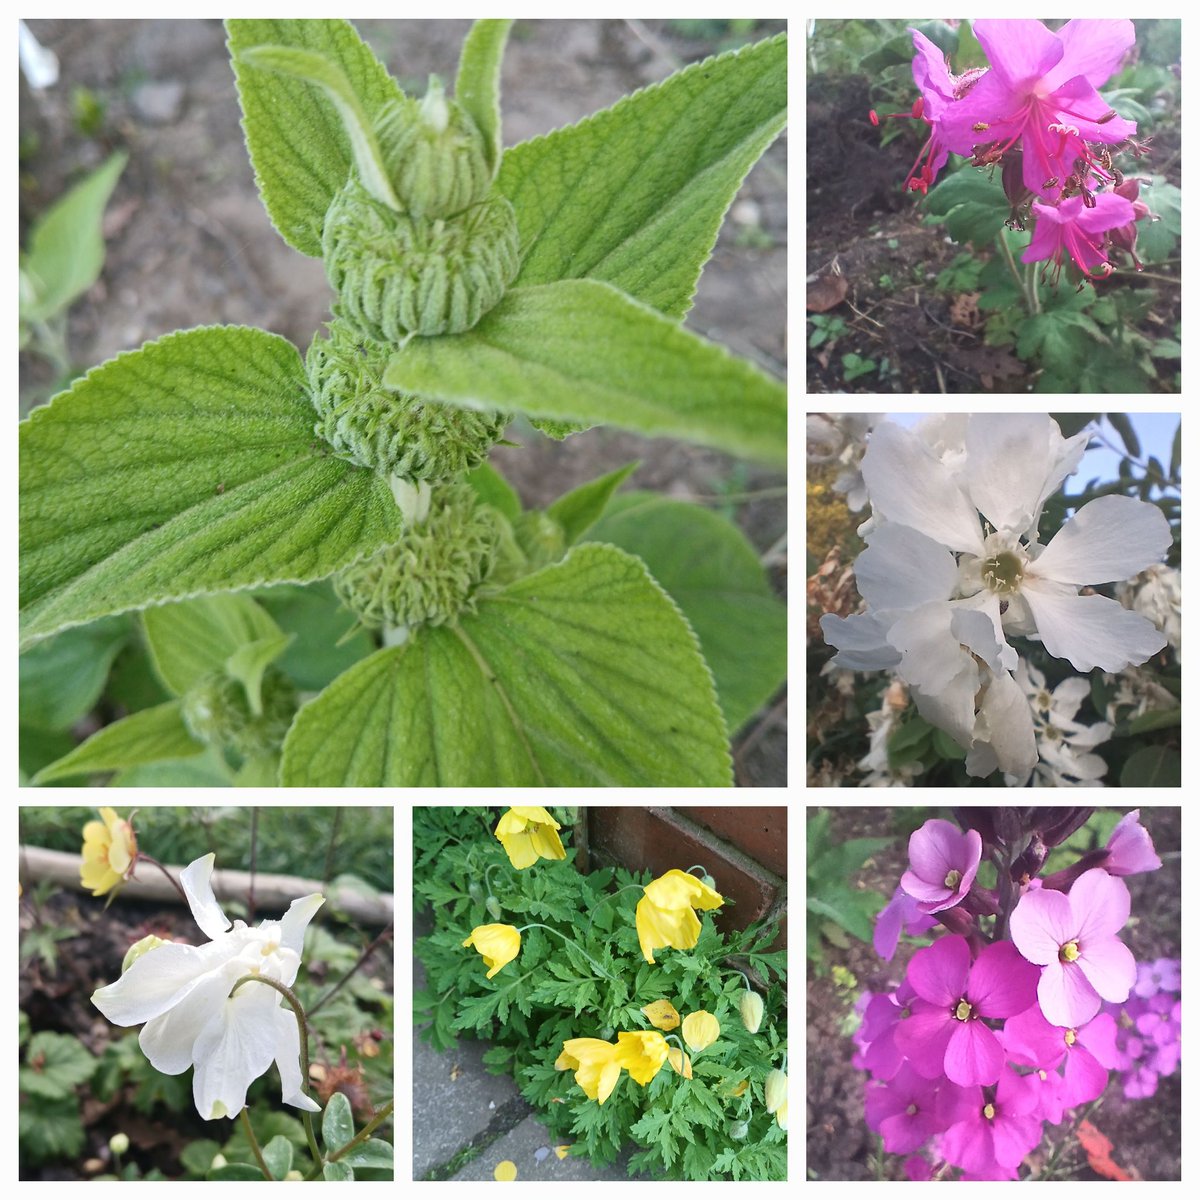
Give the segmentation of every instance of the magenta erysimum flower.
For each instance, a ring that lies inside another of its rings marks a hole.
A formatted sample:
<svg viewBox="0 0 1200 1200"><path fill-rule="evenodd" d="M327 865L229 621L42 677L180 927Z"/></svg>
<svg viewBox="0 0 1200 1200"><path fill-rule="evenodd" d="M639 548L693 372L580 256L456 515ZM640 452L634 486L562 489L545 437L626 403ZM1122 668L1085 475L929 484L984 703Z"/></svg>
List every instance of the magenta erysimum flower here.
<svg viewBox="0 0 1200 1200"><path fill-rule="evenodd" d="M1035 19L979 19L972 27L992 67L965 98L943 115L942 136L951 151L968 155L979 146L978 161L994 161L1020 143L1024 184L1033 193L1055 199L1073 174L1086 187L1086 175L1094 175L1106 183L1111 177L1088 143L1117 144L1138 131L1135 123L1116 115L1096 89L1111 77L1136 37L1130 20L1073 19L1055 34ZM1074 169L1077 158L1087 164L1081 180Z"/></svg>
<svg viewBox="0 0 1200 1200"><path fill-rule="evenodd" d="M1048 1022L1067 1028L1077 1028L1098 1013L1102 999L1118 1002L1127 998L1136 978L1136 963L1129 949L1115 936L1128 920L1130 900L1126 884L1100 867L1084 872L1066 894L1044 888L1024 893L1010 919L1010 935L1023 958L1042 968L1037 987L1037 999Z"/></svg>
<svg viewBox="0 0 1200 1200"><path fill-rule="evenodd" d="M1068 258L1089 278L1104 278L1113 271L1105 250L1103 234L1134 219L1130 201L1106 191L1093 197L1093 207L1086 207L1083 196L1074 196L1055 206L1033 203L1032 210L1038 219L1030 244L1022 254L1022 261L1028 263L1052 259L1056 266L1055 279Z"/></svg>
<svg viewBox="0 0 1200 1200"><path fill-rule="evenodd" d="M1178 994L1181 987L1181 963L1179 959L1160 958L1151 962L1137 962L1137 980L1133 989L1135 995L1144 999L1151 997L1162 991Z"/></svg>
<svg viewBox="0 0 1200 1200"><path fill-rule="evenodd" d="M1037 971L1006 941L986 946L972 965L969 945L964 937L948 936L917 952L910 962L907 978L920 999L912 1001L912 1015L896 1027L895 1044L920 1074L932 1079L943 1073L952 1081L965 1086L994 1083L999 1078L1005 1059L997 1035L981 1018L1007 1018L1023 1011L1036 1002Z"/></svg>
<svg viewBox="0 0 1200 1200"><path fill-rule="evenodd" d="M1006 1065L999 1077L994 1099L985 1099L981 1093L962 1119L949 1128L942 1137L941 1150L947 1160L975 1176L993 1178L997 1167L1006 1172L1013 1172L1041 1139L1041 1122L1034 1115L1039 1099L1033 1088Z"/></svg>
<svg viewBox="0 0 1200 1200"><path fill-rule="evenodd" d="M919 911L935 913L958 904L972 887L981 860L982 842L979 833L972 829L962 833L951 822L939 819L930 819L911 835L909 842L910 869L903 874L900 884L904 891L918 901Z"/></svg>
<svg viewBox="0 0 1200 1200"><path fill-rule="evenodd" d="M960 1105L966 1091L945 1080L937 1081L921 1077L906 1063L891 1082L874 1085L868 1088L865 1102L867 1126L883 1136L885 1149L890 1153L907 1153L920 1147L935 1133L944 1130L961 1115Z"/></svg>
<svg viewBox="0 0 1200 1200"><path fill-rule="evenodd" d="M892 899L876 917L873 939L875 951L887 962L894 957L902 928L909 936L916 936L929 930L937 924L936 919L921 911L915 898L905 893L899 885L894 891Z"/></svg>
<svg viewBox="0 0 1200 1200"><path fill-rule="evenodd" d="M875 996L866 1008L860 1031L866 1044L858 1065L880 1081L894 1078L904 1060L904 1056L895 1043L895 1033L900 1023L911 1015L911 1004L917 996L906 979L894 993Z"/></svg>
<svg viewBox="0 0 1200 1200"><path fill-rule="evenodd" d="M1104 863L1104 869L1113 875L1123 876L1157 870L1162 864L1154 849L1149 833L1139 822L1140 809L1126 814L1115 827L1107 843L1109 857Z"/></svg>

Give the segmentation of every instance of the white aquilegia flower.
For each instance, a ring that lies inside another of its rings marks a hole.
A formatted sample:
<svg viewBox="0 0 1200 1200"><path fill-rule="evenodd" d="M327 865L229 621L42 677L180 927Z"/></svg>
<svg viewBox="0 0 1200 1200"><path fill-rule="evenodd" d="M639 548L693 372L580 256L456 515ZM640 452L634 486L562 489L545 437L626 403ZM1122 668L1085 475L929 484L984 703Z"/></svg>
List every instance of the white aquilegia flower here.
<svg viewBox="0 0 1200 1200"><path fill-rule="evenodd" d="M854 565L867 612L846 618L828 614L820 622L827 641L839 649L835 665L852 670L892 669L908 685L922 717L946 731L968 750L966 770L979 777L997 769L1026 778L1037 760L1030 705L1012 674L1019 660L1008 636L1036 636L1051 655L1069 660L1078 671L1118 671L1161 650L1166 640L1150 621L1107 598L1081 592L1085 587L1129 578L1164 555L1171 542L1170 528L1157 506L1122 496L1101 497L1083 506L1044 547L1036 539L1043 505L1079 463L1088 435L1064 439L1055 422L1045 414L970 415L913 432L886 421L873 431L861 466L873 513L861 532L868 545Z"/></svg>
<svg viewBox="0 0 1200 1200"><path fill-rule="evenodd" d="M297 976L306 928L325 898L317 893L295 900L280 920L265 920L251 929L241 919L231 924L214 896L210 881L215 855L209 854L192 862L179 876L197 924L210 940L199 947L167 942L147 945L139 954L128 956L121 979L92 993L92 1001L108 1020L121 1027L144 1023L138 1042L152 1065L164 1074L177 1075L194 1066L193 1096L202 1119L236 1116L244 1106L248 1086L275 1062L280 1072L283 1102L315 1113L320 1108L302 1090L296 1015L281 1006L283 996L273 987L247 982L230 998L232 987L244 975L260 975L291 986Z"/></svg>
<svg viewBox="0 0 1200 1200"><path fill-rule="evenodd" d="M1050 691L1042 672L1022 659L1014 676L1030 700L1039 755L1033 778L1035 786L1072 787L1103 786L1102 780L1107 768L1105 760L1090 750L1110 739L1114 728L1106 721L1086 725L1076 720L1079 709L1091 690L1089 680L1079 676L1069 676ZM1028 780L1007 779L1009 783L1021 786Z"/></svg>

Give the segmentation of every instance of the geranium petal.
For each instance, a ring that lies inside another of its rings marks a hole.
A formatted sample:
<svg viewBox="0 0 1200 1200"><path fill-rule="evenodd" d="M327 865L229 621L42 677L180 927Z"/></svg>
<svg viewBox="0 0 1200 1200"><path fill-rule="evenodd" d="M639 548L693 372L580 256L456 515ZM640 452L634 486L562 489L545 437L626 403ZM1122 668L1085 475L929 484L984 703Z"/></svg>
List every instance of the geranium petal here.
<svg viewBox="0 0 1200 1200"><path fill-rule="evenodd" d="M1065 523L1036 560L1033 569L1037 576L1079 586L1092 585L1131 578L1153 563L1161 561L1171 544L1172 537L1169 525L1162 511L1153 505L1127 496L1104 496L1085 504Z"/></svg>
<svg viewBox="0 0 1200 1200"><path fill-rule="evenodd" d="M211 884L215 853L210 853L195 860L180 872L180 882L187 897L192 914L198 926L211 940L216 940L231 927L231 923L224 913L216 899Z"/></svg>
<svg viewBox="0 0 1200 1200"><path fill-rule="evenodd" d="M1063 55L1057 64L1048 71L1043 81L1049 91L1054 91L1063 83L1076 76L1083 76L1095 87L1101 87L1115 73L1128 49L1135 41L1135 31L1132 21L1125 19L1072 19L1056 32L1063 47Z"/></svg>
<svg viewBox="0 0 1200 1200"><path fill-rule="evenodd" d="M1059 591L1053 584L1027 576L1022 591L1036 621L1038 632L1048 653L1055 657L1068 659L1078 671L1086 673L1097 667L1110 672L1118 672L1130 665L1143 663L1166 645L1166 637L1145 617L1125 609L1115 601L1098 595L1083 596Z"/></svg>
<svg viewBox="0 0 1200 1200"><path fill-rule="evenodd" d="M1064 56L1065 46L1041 21L1034 19L979 19L974 22L973 31L980 43L993 70L1014 88L1042 79Z"/></svg>

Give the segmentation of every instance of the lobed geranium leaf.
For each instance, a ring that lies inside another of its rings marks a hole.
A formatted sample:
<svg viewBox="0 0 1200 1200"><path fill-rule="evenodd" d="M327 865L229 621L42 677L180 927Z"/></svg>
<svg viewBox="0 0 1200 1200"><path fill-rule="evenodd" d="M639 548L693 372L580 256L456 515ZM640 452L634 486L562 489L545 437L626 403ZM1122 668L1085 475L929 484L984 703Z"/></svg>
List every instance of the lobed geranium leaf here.
<svg viewBox="0 0 1200 1200"><path fill-rule="evenodd" d="M110 771L149 763L201 754L206 747L193 738L182 719L180 701L174 700L165 704L140 711L104 727L68 754L40 771L33 782L39 784L70 776Z"/></svg>
<svg viewBox="0 0 1200 1200"><path fill-rule="evenodd" d="M481 601L478 612L461 618L458 625L420 630L407 645L382 650L355 666L300 711L285 742L282 777L287 786L517 786L658 785L729 786L731 775L727 740L710 673L680 612L637 560L610 546L582 545L558 562Z"/></svg>
<svg viewBox="0 0 1200 1200"><path fill-rule="evenodd" d="M495 171L500 160L501 148L500 72L506 42L513 21L506 19L476 20L465 40L461 53L455 88L455 99L471 117L484 136L489 166Z"/></svg>
<svg viewBox="0 0 1200 1200"><path fill-rule="evenodd" d="M650 435L673 436L747 456L783 462L786 454L786 392L780 382L605 283L579 279L512 290L472 331L454 336L414 338L391 358L385 373L386 386L469 408L516 410L537 417L611 424Z"/></svg>
<svg viewBox="0 0 1200 1200"><path fill-rule="evenodd" d="M351 142L336 107L318 85L239 63L242 54L256 47L284 47L321 54L343 74L368 119L373 121L388 102L404 102L402 90L346 20L289 19L265 20L230 19L225 25L243 116L243 127L260 195L274 225L286 242L304 254L320 258L324 218L334 195L348 180L353 160Z"/></svg>
<svg viewBox="0 0 1200 1200"><path fill-rule="evenodd" d="M582 277L604 280L671 317L682 317L690 308L697 281L715 242L721 221L748 171L784 127L787 101L786 34L693 65L574 125L506 150L498 182L518 213L524 256L518 286Z"/></svg>
<svg viewBox="0 0 1200 1200"><path fill-rule="evenodd" d="M771 696L786 678L786 607L775 597L753 547L735 526L721 516L701 507L644 492L619 495L611 508L588 533L588 540L613 544L642 559L654 577L679 606L698 637L705 658L713 672L721 705L730 731L737 731Z"/></svg>
<svg viewBox="0 0 1200 1200"><path fill-rule="evenodd" d="M313 417L300 355L286 340L258 330L238 327L209 327L170 335L98 367L20 425L22 617L26 642L107 615L198 594L321 578L400 535L401 518L387 485L374 473L326 456L312 435Z"/></svg>

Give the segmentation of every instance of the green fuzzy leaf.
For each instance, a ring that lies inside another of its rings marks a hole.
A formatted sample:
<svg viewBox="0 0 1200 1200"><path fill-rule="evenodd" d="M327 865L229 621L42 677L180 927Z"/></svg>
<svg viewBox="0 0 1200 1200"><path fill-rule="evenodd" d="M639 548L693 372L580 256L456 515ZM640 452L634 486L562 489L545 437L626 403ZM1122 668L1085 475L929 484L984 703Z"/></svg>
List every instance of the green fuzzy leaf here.
<svg viewBox="0 0 1200 1200"><path fill-rule="evenodd" d="M174 700L157 707L140 711L102 728L64 757L42 769L34 779L37 784L69 776L114 770L202 753L205 747L191 736L182 719L180 701Z"/></svg>
<svg viewBox="0 0 1200 1200"><path fill-rule="evenodd" d="M52 1032L40 1032L33 1035L25 1052L24 1063L19 1069L19 1088L23 1092L53 1100L66 1098L74 1092L75 1087L91 1078L99 1062L91 1054L79 1039L71 1035Z"/></svg>
<svg viewBox="0 0 1200 1200"><path fill-rule="evenodd" d="M225 591L277 581L305 581L320 577L400 536L401 517L386 483L371 472L323 455L312 434L313 419L302 361L290 342L259 330L237 327L209 327L170 335L98 367L20 425L22 616L28 641L101 616L206 592Z"/></svg>
<svg viewBox="0 0 1200 1200"><path fill-rule="evenodd" d="M323 1174L326 1181L354 1181L354 1170L343 1161L332 1161L324 1163Z"/></svg>
<svg viewBox="0 0 1200 1200"><path fill-rule="evenodd" d="M228 660L242 647L280 636L279 628L269 614L249 596L231 593L195 599L148 609L142 614L146 637L155 666L164 683L177 695L183 695L208 674L225 669Z"/></svg>
<svg viewBox="0 0 1200 1200"><path fill-rule="evenodd" d="M65 309L95 283L101 273L105 256L102 222L105 207L127 162L127 155L122 152L111 156L103 165L74 186L42 215L32 228L29 253L22 256L21 271L32 286L30 296L22 288L20 316L23 321L36 322L45 321Z"/></svg>
<svg viewBox="0 0 1200 1200"><path fill-rule="evenodd" d="M130 638L131 627L128 617L113 617L79 628L71 629L31 648L19 657L20 687L19 711L21 723L48 731L66 730L91 710L102 692L114 659Z"/></svg>
<svg viewBox="0 0 1200 1200"><path fill-rule="evenodd" d="M636 470L640 463L634 462L582 485L565 494L551 504L547 511L562 527L568 547L573 545L583 537L603 515L613 495L624 481Z"/></svg>
<svg viewBox="0 0 1200 1200"><path fill-rule="evenodd" d="M331 1152L339 1149L354 1137L354 1125L351 1107L348 1099L341 1091L335 1091L327 1102L322 1118L322 1137L326 1150Z"/></svg>
<svg viewBox="0 0 1200 1200"><path fill-rule="evenodd" d="M231 655L225 664L225 672L232 678L240 682L245 690L251 713L256 716L262 716L262 680L267 667L274 663L293 641L290 635L279 633L260 640L242 645Z"/></svg>
<svg viewBox="0 0 1200 1200"><path fill-rule="evenodd" d="M930 221L937 219L943 221L951 237L958 243L969 242L978 247L986 246L1001 230L1011 210L998 177L994 181L982 171L966 167L945 178L929 192L925 202Z"/></svg>
<svg viewBox="0 0 1200 1200"><path fill-rule="evenodd" d="M248 759L236 773L233 778L233 787L277 787L279 782L280 755L276 752Z"/></svg>
<svg viewBox="0 0 1200 1200"><path fill-rule="evenodd" d="M737 731L769 699L786 677L786 607L775 597L755 551L739 530L724 518L697 505L667 499L649 492L624 494L588 535L590 540L609 543L638 556L681 609L696 634L715 679L719 700L730 731Z"/></svg>
<svg viewBox="0 0 1200 1200"><path fill-rule="evenodd" d="M416 338L393 356L385 372L385 385L469 408L518 410L533 416L611 424L645 434L673 436L739 454L783 463L786 455L786 390L778 381L609 286L589 279L514 289L472 330L456 336Z"/></svg>
<svg viewBox="0 0 1200 1200"><path fill-rule="evenodd" d="M722 220L748 171L779 133L786 122L787 65L784 35L694 65L572 126L516 146L505 152L497 185L517 211L524 254L518 286L585 277L606 281L669 316L681 317L689 310L699 275L712 250Z"/></svg>
<svg viewBox="0 0 1200 1200"><path fill-rule="evenodd" d="M354 1168L389 1170L394 1168L394 1157L392 1144L380 1139L369 1138L351 1150L339 1160Z"/></svg>
<svg viewBox="0 0 1200 1200"><path fill-rule="evenodd" d="M174 788L179 787L230 787L232 782L230 771L219 751L214 747L209 747L202 753L196 754L194 748L189 757L164 760L124 769L116 773L109 782L110 787ZM158 1077L164 1080L174 1082L174 1077Z"/></svg>
<svg viewBox="0 0 1200 1200"><path fill-rule="evenodd" d="M263 1148L263 1158L272 1177L276 1180L283 1180L292 1167L294 1152L292 1144L286 1136L276 1134Z"/></svg>
<svg viewBox="0 0 1200 1200"><path fill-rule="evenodd" d="M1126 761L1121 771L1120 782L1121 787L1181 787L1181 758L1178 752L1166 746L1152 745L1135 751Z"/></svg>
<svg viewBox="0 0 1200 1200"><path fill-rule="evenodd" d="M731 771L725 732L709 672L679 611L635 559L609 546L585 545L574 548L563 561L524 578L482 601L476 614L461 617L458 625L422 629L408 645L382 650L350 670L299 712L284 746L283 779L288 786L345 786L728 785Z"/></svg>
<svg viewBox="0 0 1200 1200"><path fill-rule="evenodd" d="M514 521L521 515L522 507L518 494L498 470L485 461L466 475L465 481L471 485L482 502L494 508L510 521Z"/></svg>
<svg viewBox="0 0 1200 1200"><path fill-rule="evenodd" d="M255 1164L239 1162L230 1162L219 1167L211 1169L206 1177L210 1181L265 1181L261 1171Z"/></svg>
<svg viewBox="0 0 1200 1200"><path fill-rule="evenodd" d="M331 201L350 176L353 158L350 139L333 103L318 85L241 65L238 58L256 46L287 47L319 53L340 69L372 124L387 103L405 101L403 92L349 23L343 20L233 20L225 22L243 116L243 127L260 194L274 226L291 246L308 256L321 257L324 219Z"/></svg>
<svg viewBox="0 0 1200 1200"><path fill-rule="evenodd" d="M462 48L455 88L455 99L469 115L484 136L488 163L494 172L500 162L501 150L500 71L505 45L513 20L476 20L469 32Z"/></svg>

